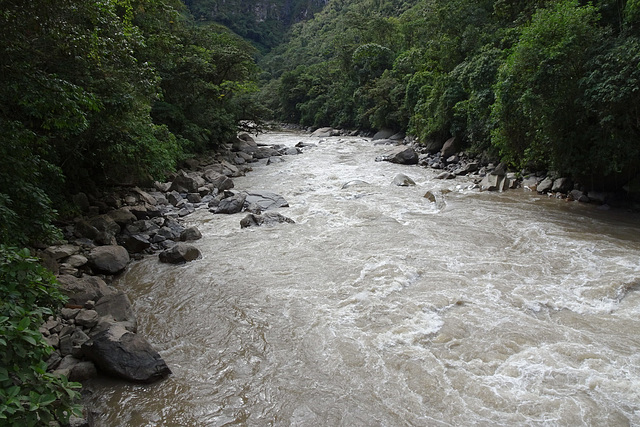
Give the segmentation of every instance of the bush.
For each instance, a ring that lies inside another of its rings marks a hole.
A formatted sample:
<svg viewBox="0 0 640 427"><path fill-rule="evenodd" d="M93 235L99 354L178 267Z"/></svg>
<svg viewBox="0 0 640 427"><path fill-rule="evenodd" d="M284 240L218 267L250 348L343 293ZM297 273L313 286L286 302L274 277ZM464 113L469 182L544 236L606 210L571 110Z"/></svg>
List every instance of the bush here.
<svg viewBox="0 0 640 427"><path fill-rule="evenodd" d="M60 307L66 299L58 289L53 275L38 263L37 259L31 256L27 249L20 250L0 245L0 424L8 426L24 426L47 425L53 421L67 423L71 415L82 416L80 406L75 403L79 397L78 389L81 384L70 382L63 376L57 376L46 372L47 366L46 361L52 350L38 330L46 317L53 314L53 310Z"/></svg>

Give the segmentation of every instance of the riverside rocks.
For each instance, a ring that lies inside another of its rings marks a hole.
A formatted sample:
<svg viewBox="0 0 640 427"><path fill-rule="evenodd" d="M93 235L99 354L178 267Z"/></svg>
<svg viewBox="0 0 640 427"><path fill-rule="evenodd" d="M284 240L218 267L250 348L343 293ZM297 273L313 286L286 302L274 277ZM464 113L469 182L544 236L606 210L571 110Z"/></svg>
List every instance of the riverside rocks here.
<svg viewBox="0 0 640 427"><path fill-rule="evenodd" d="M423 145L412 142L412 137L405 137L403 142L409 146L395 148L392 152L377 157L375 161L387 161L399 164L414 164L442 171L433 179L453 180L459 177L466 177L473 182L466 188L477 188L481 191L504 191L521 187L525 190L571 201L588 202L602 205L606 208L607 204L624 205L619 195L594 191L586 191L586 188L555 172L543 172L529 173L525 171L518 173L508 171L506 164L501 163L497 164L493 163L483 155L473 157L464 152L458 151L458 143L455 138L451 138L444 142L440 141L429 141ZM624 189L628 194L640 194L640 176L629 182ZM378 136L388 138L389 132L382 132ZM374 145L387 139L371 140Z"/></svg>
<svg viewBox="0 0 640 427"><path fill-rule="evenodd" d="M152 382L170 375L169 368L149 342L137 333L137 320L130 301L125 292L109 285L113 277L125 269L132 258L139 259L143 256L158 253L159 262L179 263L191 261L200 257L200 251L194 246L187 243L200 239L202 235L196 227L186 227L182 220L198 208L207 208L237 194L229 191L235 186L232 177L240 176L252 169L240 163L256 163L259 159L301 153L300 149L257 145L248 134L240 134L235 149L240 151L232 152L231 147L216 154L186 161L189 170L180 170L171 176L168 182L156 182L153 188L141 188L137 187L114 189L111 193L91 194L80 193L75 196L83 216L77 218L62 229L67 242L46 248L39 254L46 266L57 274L61 291L68 296L68 304L57 315L49 317L40 329L47 342L55 348L47 363L49 371L66 375L73 380L82 381L95 376L98 372L137 382ZM252 201L268 209L271 205L285 205L286 201L279 196L258 191L251 193ZM274 216L269 215L264 219L255 221L265 225L277 222ZM243 199L239 209L248 207Z"/></svg>
<svg viewBox="0 0 640 427"><path fill-rule="evenodd" d="M240 224L241 228L245 228L264 225L271 226L278 224L287 223L296 223L291 219L284 216L277 212L267 212L261 215L251 213L241 220Z"/></svg>

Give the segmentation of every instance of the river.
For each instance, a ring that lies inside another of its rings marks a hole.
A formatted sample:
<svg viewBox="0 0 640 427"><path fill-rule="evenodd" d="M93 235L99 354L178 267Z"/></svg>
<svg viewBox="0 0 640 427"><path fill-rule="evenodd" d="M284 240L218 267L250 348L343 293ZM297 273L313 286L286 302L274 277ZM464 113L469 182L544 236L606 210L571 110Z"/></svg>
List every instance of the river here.
<svg viewBox="0 0 640 427"><path fill-rule="evenodd" d="M318 144L298 156L287 156L284 163L258 164L247 176L234 179L236 190L267 190L283 195L291 206L278 211L297 223L241 229L239 223L245 214L214 215L203 209L187 217L205 236L194 244L203 252L203 258L179 267L159 263L156 256L135 263L114 285L128 292L138 317L140 331L154 344L174 373L166 380L153 385L134 385L105 380L94 382L88 404L99 426L617 426L640 425L640 222L637 215L598 209L592 205L557 200L522 190L492 193L470 189L466 177L448 181L435 180L436 170L373 161L388 148L359 137L334 137L321 140L294 133L261 134L257 142L292 146L301 141ZM417 182L414 187L398 187L391 183L402 172ZM436 195L436 204L424 197L427 190Z"/></svg>

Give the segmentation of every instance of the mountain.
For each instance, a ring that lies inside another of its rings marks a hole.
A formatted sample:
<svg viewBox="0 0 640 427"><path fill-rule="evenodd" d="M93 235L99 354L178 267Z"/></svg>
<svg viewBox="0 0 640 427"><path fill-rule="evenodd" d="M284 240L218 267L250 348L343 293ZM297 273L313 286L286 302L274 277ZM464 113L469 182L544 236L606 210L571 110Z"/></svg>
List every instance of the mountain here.
<svg viewBox="0 0 640 427"><path fill-rule="evenodd" d="M262 51L266 51L282 42L286 32L292 24L311 18L314 14L322 9L327 4L328 0L193 0L183 0L197 21L213 21L224 25L242 37L251 41Z"/></svg>

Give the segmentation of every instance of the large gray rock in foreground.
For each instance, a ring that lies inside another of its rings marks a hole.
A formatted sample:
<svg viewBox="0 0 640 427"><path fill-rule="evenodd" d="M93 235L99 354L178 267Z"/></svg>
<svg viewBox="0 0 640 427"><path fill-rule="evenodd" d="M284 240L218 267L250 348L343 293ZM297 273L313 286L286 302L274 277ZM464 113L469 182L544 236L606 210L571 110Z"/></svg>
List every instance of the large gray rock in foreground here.
<svg viewBox="0 0 640 427"><path fill-rule="evenodd" d="M104 273L111 274L115 274L123 270L129 262L130 258L127 249L122 246L114 245L102 246L94 248L89 255L89 262L92 268Z"/></svg>
<svg viewBox="0 0 640 427"><path fill-rule="evenodd" d="M129 381L145 383L151 383L167 377L172 372L158 353L144 337L126 330L125 328L119 325L114 325L107 330L101 332L82 345L83 355L97 366L100 371Z"/></svg>
<svg viewBox="0 0 640 427"><path fill-rule="evenodd" d="M175 264L187 262L194 260L200 257L201 255L200 251L195 247L191 245L183 243L179 243L164 251L159 254L159 260L164 263L168 263Z"/></svg>

